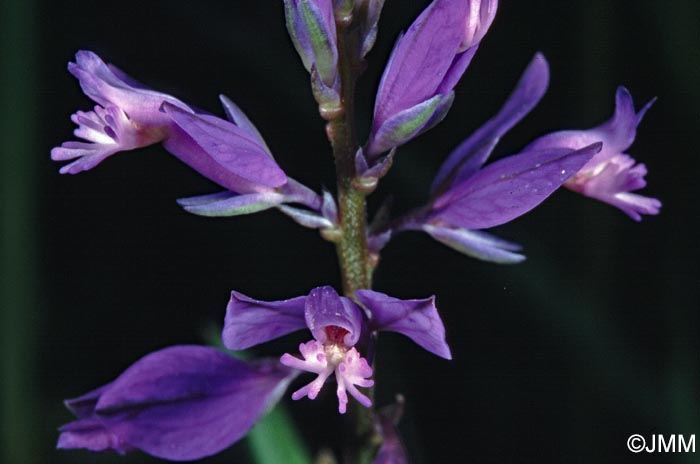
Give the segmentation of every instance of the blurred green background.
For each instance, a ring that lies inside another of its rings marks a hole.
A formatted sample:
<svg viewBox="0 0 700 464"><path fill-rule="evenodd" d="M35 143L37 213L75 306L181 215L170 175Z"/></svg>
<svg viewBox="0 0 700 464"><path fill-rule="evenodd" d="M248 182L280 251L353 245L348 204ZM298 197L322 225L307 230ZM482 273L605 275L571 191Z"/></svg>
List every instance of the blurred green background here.
<svg viewBox="0 0 700 464"><path fill-rule="evenodd" d="M649 167L647 194L663 200L662 214L637 224L612 208L563 190L532 213L493 232L523 245L528 261L505 268L468 259L419 234L400 235L386 248L374 288L398 297L437 296L454 355L452 363L436 359L398 336L383 336L379 348L378 405L386 404L400 391L408 400L401 430L414 462L662 462L695 463L700 454L632 455L625 446L629 434L700 434L700 288L697 181L700 164L697 151L700 111L700 3L693 0L566 0L503 2L494 25L457 90L457 100L445 122L400 151L395 166L371 203L392 192L399 212L425 200L429 182L449 150L498 109L533 54L540 49L551 63L551 90L536 110L504 139L494 155L511 155L537 135L561 128L587 128L610 117L616 85L627 85L640 105L656 95L659 99L643 122L630 154ZM72 419L60 402L108 381L145 353L171 344L203 343L205 330L220 324L231 288L265 300L306 294L314 285L339 284L333 247L275 212L225 220L208 220L183 213L174 199L218 190L157 146L113 157L91 172L72 177L59 175L49 148L71 138L70 113L92 106L65 67L77 49L91 49L153 87L220 114L217 94L226 93L257 123L284 170L312 187L333 186L333 165L305 74L285 33L281 1L74 1L4 0L0 6L1 70L2 281L0 463L145 463L158 461L140 453L125 458L54 450L57 426ZM428 1L387 0L378 42L359 88L364 134L382 66L399 31L406 28ZM343 441L331 391L318 400L287 404L314 452ZM249 462L246 444L238 444L205 463ZM279 356L308 335L286 337L258 351Z"/></svg>

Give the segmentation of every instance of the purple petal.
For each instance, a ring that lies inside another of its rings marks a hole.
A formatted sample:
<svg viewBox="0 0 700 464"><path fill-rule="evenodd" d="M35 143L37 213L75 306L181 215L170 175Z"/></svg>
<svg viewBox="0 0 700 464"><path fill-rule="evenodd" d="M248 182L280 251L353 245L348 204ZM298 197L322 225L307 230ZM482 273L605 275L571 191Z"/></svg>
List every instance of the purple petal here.
<svg viewBox="0 0 700 464"><path fill-rule="evenodd" d="M446 73L445 77L437 90L438 93L448 93L453 90L470 64L475 54L478 49L478 45L475 45L464 52L457 55L456 56L452 64Z"/></svg>
<svg viewBox="0 0 700 464"><path fill-rule="evenodd" d="M94 416L63 426L58 447L67 448L81 447L96 450L113 449L123 452L133 447L155 456L171 460L193 460L214 454L229 446L245 435L255 422L277 401L295 374L274 360L253 364L238 360L212 348L193 346L174 346L149 354L132 365L102 392L97 403Z"/></svg>
<svg viewBox="0 0 700 464"><path fill-rule="evenodd" d="M358 149L355 160L356 177L369 182L372 178L376 181L386 175L393 164L393 159L396 153L396 146L385 156L377 159L370 168L368 165L367 160L363 153L362 148Z"/></svg>
<svg viewBox="0 0 700 464"><path fill-rule="evenodd" d="M288 182L279 190L285 197L284 203L298 203L306 206L315 211L321 210L324 200L323 198L310 188L292 178L288 178Z"/></svg>
<svg viewBox="0 0 700 464"><path fill-rule="evenodd" d="M64 404L68 410L80 419L87 418L93 415L95 410L95 407L99 398L111 385L110 383L89 392L79 397L73 399L65 400Z"/></svg>
<svg viewBox="0 0 700 464"><path fill-rule="evenodd" d="M403 334L428 351L446 359L451 359L451 353L445 337L445 328L435 306L435 297L423 299L402 300L371 290L357 290L356 295L359 300L371 313L369 325L372 330L383 331L391 331Z"/></svg>
<svg viewBox="0 0 700 464"><path fill-rule="evenodd" d="M564 182L572 176L601 149L602 144L599 142L579 150L555 149L522 153L502 159L486 167L436 200L434 207L436 211L432 216L430 222L442 221L454 227L469 229L483 229L506 223L526 213L539 204L556 190Z"/></svg>
<svg viewBox="0 0 700 464"><path fill-rule="evenodd" d="M234 125L222 120L217 125L199 116L182 110L165 102L163 109L177 126L173 128L171 137L164 142L164 146L174 155L206 177L235 192L242 193L250 193L282 186L287 180L286 175L269 156L265 148L252 140L251 135Z"/></svg>
<svg viewBox="0 0 700 464"><path fill-rule="evenodd" d="M178 199L177 200L178 204L183 207L192 206L205 205L209 203L216 202L229 199L233 196L236 196L236 194L229 191L216 192L218 193L208 194Z"/></svg>
<svg viewBox="0 0 700 464"><path fill-rule="evenodd" d="M543 136L530 143L525 149L525 151L562 147L573 149L579 149L598 141L603 141L603 149L582 169L586 171L592 170L629 148L635 139L637 126L650 106L654 103L655 99L647 103L642 110L636 113L631 95L625 87L618 87L616 94L616 106L614 114L609 120L595 128L586 130L567 130L551 133Z"/></svg>
<svg viewBox="0 0 700 464"><path fill-rule="evenodd" d="M381 80L374 111L376 128L380 127L387 119L404 110L410 108L435 96L438 88L452 65L463 37L468 5L462 0L434 0L414 22L404 36L399 38Z"/></svg>
<svg viewBox="0 0 700 464"><path fill-rule="evenodd" d="M67 142L51 150L51 159L59 161L79 158L71 163L61 168L60 172L75 174L92 168L108 157L118 152L131 150L160 142L167 137L169 132L167 127L145 127L134 123L123 110L113 105L109 105L103 108L96 104L93 111L87 112L79 111L72 115L71 120L79 127L73 131L75 136L86 140L86 142Z"/></svg>
<svg viewBox="0 0 700 464"><path fill-rule="evenodd" d="M330 192L324 190L323 192L321 212L324 217L325 217L334 224L338 224L338 210L337 205L334 198Z"/></svg>
<svg viewBox="0 0 700 464"><path fill-rule="evenodd" d="M129 86L137 89L146 90L150 90L150 88L144 84L129 75L114 65L108 62L107 66L110 71L120 80Z"/></svg>
<svg viewBox="0 0 700 464"><path fill-rule="evenodd" d="M489 29L495 17L497 9L498 0L473 0L469 2L470 4L470 12L467 19L466 28L466 34L462 44L462 49L467 49L479 44Z"/></svg>
<svg viewBox="0 0 700 464"><path fill-rule="evenodd" d="M457 184L474 174L488 158L501 137L530 112L542 98L548 86L549 78L549 72L548 65L544 57L538 52L530 63L520 79L515 89L497 115L493 117L456 148L442 165L431 187L431 192L439 192Z"/></svg>
<svg viewBox="0 0 700 464"><path fill-rule="evenodd" d="M362 45L361 50L361 56L365 57L373 47L376 40L378 28L378 24L383 6L385 0L366 0L362 6L365 9L364 16L361 26L360 36ZM362 2L357 2L358 6Z"/></svg>
<svg viewBox="0 0 700 464"><path fill-rule="evenodd" d="M134 447L125 442L123 438L112 432L104 425L100 419L92 418L86 418L66 424L59 428L60 433L56 447L59 449L85 449L95 452L103 452L112 451L122 455L130 451L134 450Z"/></svg>
<svg viewBox="0 0 700 464"><path fill-rule="evenodd" d="M272 157L272 154L264 139L256 127L245 114L234 102L224 95L218 95L221 101L228 119L240 128L253 136L262 148Z"/></svg>
<svg viewBox="0 0 700 464"><path fill-rule="evenodd" d="M468 256L482 260L502 264L513 264L521 262L525 260L525 256L512 252L521 249L518 245L506 241L493 236L484 232L465 229L458 229L447 227L435 226L428 224L423 226L423 230L436 240Z"/></svg>
<svg viewBox="0 0 700 464"><path fill-rule="evenodd" d="M642 219L641 215L655 215L659 214L662 205L661 201L655 198L648 197L627 192L619 192L611 199L605 201L612 205L617 207L627 214L629 217L638 222Z"/></svg>
<svg viewBox="0 0 700 464"><path fill-rule="evenodd" d="M234 291L227 306L222 338L225 347L232 350L242 350L282 336L306 327L304 316L304 308L307 297L303 296L286 300L269 302L256 300Z"/></svg>
<svg viewBox="0 0 700 464"><path fill-rule="evenodd" d="M185 111L193 111L186 104L171 96L145 88L141 84L131 85L134 81L119 70L116 75L111 68L98 56L91 51L78 51L76 55L76 62L68 64L68 69L79 81L83 92L92 99L104 107L111 105L116 106L128 114L131 119L140 126L164 126L169 124L168 118L159 110L164 101ZM127 76L126 80L121 78Z"/></svg>
<svg viewBox="0 0 700 464"><path fill-rule="evenodd" d="M647 172L646 166L642 164L635 164L635 160L626 154L620 154L613 157L601 166L594 175L589 175L585 172L575 177L564 185L568 188L584 195L607 203L620 209L636 221L641 221L641 214L654 215L660 212L661 202L657 199L630 193L629 192L640 189L646 186L645 176Z"/></svg>
<svg viewBox="0 0 700 464"><path fill-rule="evenodd" d="M349 347L354 346L361 336L363 322L362 311L351 300L340 296L330 285L313 289L306 299L305 308L305 316L306 324L312 333L315 339L322 343L326 342L327 338L326 327L339 327L348 331L343 340L344 344Z"/></svg>
<svg viewBox="0 0 700 464"><path fill-rule="evenodd" d="M639 112L635 112L633 101L629 91L623 87L618 87L616 95L616 106L614 114L609 120L595 128L587 130L570 130L555 132L538 138L528 146L525 150L538 150L559 147L577 149L597 140L603 141L602 150L580 169L578 174L565 183L566 187L584 195L610 204L620 209L636 221L640 220L642 214L658 214L661 203L658 199L628 193L645 187L646 167L642 164L636 164L635 160L623 152L634 142L637 127L655 99L647 103Z"/></svg>
<svg viewBox="0 0 700 464"><path fill-rule="evenodd" d="M608 135L604 140L608 145L610 149L622 152L628 149L634 141L636 136L636 129L647 111L656 100L655 98L650 101L636 114L633 99L628 89L620 85L616 92L616 101L615 112L610 119L593 130Z"/></svg>

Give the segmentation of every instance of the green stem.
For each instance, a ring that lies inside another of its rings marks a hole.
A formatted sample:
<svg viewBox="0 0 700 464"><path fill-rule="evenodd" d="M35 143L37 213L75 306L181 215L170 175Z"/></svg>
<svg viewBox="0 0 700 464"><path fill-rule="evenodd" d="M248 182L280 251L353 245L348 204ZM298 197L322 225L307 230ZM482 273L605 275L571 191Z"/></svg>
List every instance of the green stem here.
<svg viewBox="0 0 700 464"><path fill-rule="evenodd" d="M336 19L338 55L339 55L338 68L340 83L341 109L329 119L327 130L333 149L336 166L339 214L340 236L336 242L336 247L342 279L344 295L354 300L356 290L371 288L371 269L366 237L367 233L366 206L365 194L352 186L355 175L355 156L359 146L356 135L354 120L354 103L356 79L362 68L362 61L359 55L358 35L350 16L338 15ZM371 463L381 440L374 428L374 408L365 408L353 402L349 412L353 425L352 438L349 442L345 454L346 461L350 463ZM368 393L373 398L373 390Z"/></svg>
<svg viewBox="0 0 700 464"><path fill-rule="evenodd" d="M369 257L366 238L366 209L365 194L354 188L352 182L355 176L355 157L358 147L354 121L354 94L357 71L360 67L360 60L356 53L357 39L352 27L344 21L337 21L337 34L339 57L338 65L340 78L341 110L328 124L328 134L331 142L336 163L339 215L341 235L337 243L337 250L345 295L354 299L354 292L359 289L371 287L370 274L368 265Z"/></svg>

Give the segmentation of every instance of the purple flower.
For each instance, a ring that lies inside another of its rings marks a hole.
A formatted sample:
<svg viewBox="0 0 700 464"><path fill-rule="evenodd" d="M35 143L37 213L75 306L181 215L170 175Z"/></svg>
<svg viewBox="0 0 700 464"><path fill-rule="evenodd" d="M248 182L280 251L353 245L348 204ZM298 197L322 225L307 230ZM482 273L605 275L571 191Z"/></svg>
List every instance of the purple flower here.
<svg viewBox="0 0 700 464"><path fill-rule="evenodd" d="M231 357L215 349L198 346L173 346L150 354L137 361L112 382L88 393L64 403L78 419L61 427L57 447L64 449L82 448L94 451L112 451L123 454L136 448L154 456L175 461L194 460L217 453L243 437L248 431L278 400L296 373L271 360L248 363Z"/></svg>
<svg viewBox="0 0 700 464"><path fill-rule="evenodd" d="M404 35L398 39L382 77L376 98L372 128L369 140L365 148L366 155L373 161L380 154L408 141L437 124L445 117L454 99L453 89L468 66L493 19L497 6L495 1L435 0L419 16Z"/></svg>
<svg viewBox="0 0 700 464"><path fill-rule="evenodd" d="M403 334L428 351L446 359L451 359L450 351L445 339L445 330L434 304L434 297L416 300L400 300L372 290L360 290L355 294L364 309L350 299L338 295L332 287L316 287L309 295L281 301L267 302L252 299L233 291L227 310L222 337L225 347L235 350L244 349L308 327L314 339L299 346L303 360L286 353L281 358L281 364L316 374L316 379L293 393L292 398L297 400L305 396L314 399L332 373L336 379L340 413L345 413L349 394L366 407L371 406L371 400L356 388L373 386L371 367L361 352L369 348L370 335L379 331L391 331Z"/></svg>
<svg viewBox="0 0 700 464"><path fill-rule="evenodd" d="M77 77L85 94L98 103L93 112L78 112L71 117L78 126L74 134L88 142L67 142L51 151L53 160L77 159L62 168L60 172L74 174L92 168L111 155L160 142L174 155L206 177L231 190L242 193L269 191L286 183L287 177L270 156L265 145L245 127L240 127L210 115L196 113L192 108L171 96L145 88L116 68L106 64L93 52L81 51L76 54L76 63L69 63L69 71Z"/></svg>
<svg viewBox="0 0 700 464"><path fill-rule="evenodd" d="M526 151L497 161L476 172L434 200L421 222L413 227L422 229L437 240L463 253L481 259L503 263L520 262L525 257L512 252L519 250L518 246L491 236L478 230L492 227L506 223L526 213L538 205L571 177L601 149L602 144L598 142L578 150L559 148Z"/></svg>
<svg viewBox="0 0 700 464"><path fill-rule="evenodd" d="M655 99L647 103L639 112L635 112L632 96L626 88L618 87L616 95L616 106L614 114L607 122L588 130L569 130L552 133L539 138L530 144L527 149L547 149L555 147L563 147L577 149L596 141L603 141L603 149L595 156L574 176L565 182L565 187L589 197L602 201L618 208L636 221L640 221L642 214L657 215L662 204L659 200L631 193L646 186L645 177L647 170L644 164L637 164L633 158L624 153L634 141L637 127Z"/></svg>
<svg viewBox="0 0 700 464"><path fill-rule="evenodd" d="M384 230L369 239L375 252L387 243L392 233L404 230L421 230L454 249L475 258L500 263L515 263L523 260L524 256L515 252L521 249L518 245L498 238L480 230L504 224L526 213L538 205L574 174L600 150L600 143L592 143L578 150L567 148L528 149L517 155L506 157L482 168L501 137L532 110L544 95L548 84L549 74L547 61L538 53L529 64L511 95L498 113L463 142L449 155L436 176L431 189L433 199L424 207L410 215L390 230Z"/></svg>
<svg viewBox="0 0 700 464"><path fill-rule="evenodd" d="M74 134L86 142L66 142L52 150L51 155L54 160L76 160L62 168L60 172L75 174L92 168L108 157L116 153L160 143L172 154L204 176L226 188L227 192L181 200L182 207L191 212L204 215L228 215L245 214L292 202L300 203L317 210L321 205L320 197L309 189L287 177L275 161L260 133L240 109L225 96L220 97L231 122L200 112L171 96L148 89L113 66L105 64L97 55L87 50L76 53L76 63L69 63L69 71L77 77L85 94L99 104L90 112L77 111L71 118L79 126Z"/></svg>

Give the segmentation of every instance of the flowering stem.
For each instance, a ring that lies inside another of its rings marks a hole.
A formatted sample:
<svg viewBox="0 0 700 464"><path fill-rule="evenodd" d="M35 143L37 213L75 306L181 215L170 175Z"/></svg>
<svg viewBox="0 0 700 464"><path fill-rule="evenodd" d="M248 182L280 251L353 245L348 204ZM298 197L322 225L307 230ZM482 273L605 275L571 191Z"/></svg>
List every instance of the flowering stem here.
<svg viewBox="0 0 700 464"><path fill-rule="evenodd" d="M356 289L371 289L371 276L367 243L366 199L364 193L354 188L353 181L355 174L355 156L359 146L356 135L354 119L354 103L356 78L362 68L357 31L350 15L337 14L336 18L341 107L329 120L327 127L328 136L333 148L336 166L339 215L341 234L336 243L344 294L348 297L354 299ZM354 425L352 433L354 438L349 441L345 456L347 462L358 463L371 463L380 440L374 429L373 422L374 408L366 408L353 402L349 414ZM373 396L373 391L369 391L369 396Z"/></svg>
<svg viewBox="0 0 700 464"><path fill-rule="evenodd" d="M332 145L336 164L336 168L341 236L336 244L345 295L353 299L356 290L371 287L366 236L366 207L365 194L354 188L352 182L355 175L355 155L359 146L356 137L354 119L354 95L357 72L360 67L360 61L357 51L357 37L349 20L340 17L337 21L338 64L340 80L341 110L328 122L327 131Z"/></svg>

